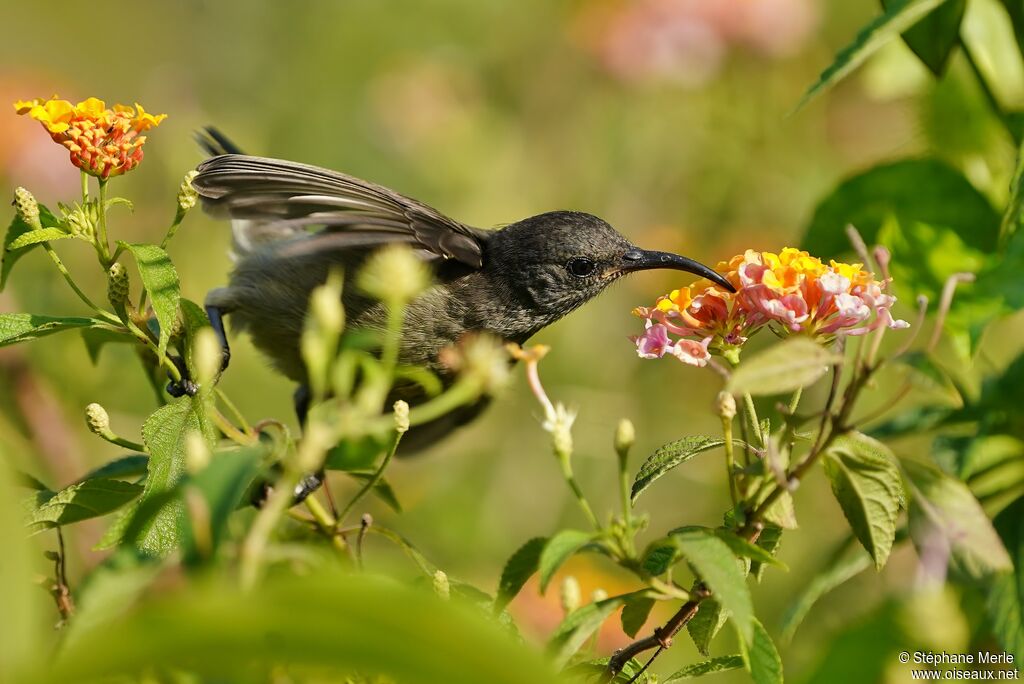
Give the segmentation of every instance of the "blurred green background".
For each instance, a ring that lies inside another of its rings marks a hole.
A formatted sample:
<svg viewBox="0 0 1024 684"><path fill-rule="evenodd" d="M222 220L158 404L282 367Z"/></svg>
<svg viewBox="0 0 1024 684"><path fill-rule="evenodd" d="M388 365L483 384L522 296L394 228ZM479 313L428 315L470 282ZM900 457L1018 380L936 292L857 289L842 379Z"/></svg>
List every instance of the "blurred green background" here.
<svg viewBox="0 0 1024 684"><path fill-rule="evenodd" d="M805 88L878 9L876 3L804 0L702 0L673 2L437 0L428 3L358 0L141 3L4 2L0 17L7 30L0 46L0 101L50 96L139 103L170 118L150 134L143 165L111 187L135 202L135 212L115 209L110 232L119 239L157 241L173 215L175 192L183 174L202 159L191 135L203 125L215 124L251 153L310 162L385 184L475 226L494 226L553 209L577 209L601 215L640 246L683 253L711 264L748 248L775 250L797 243L815 205L842 177L882 160L928 151L953 163L994 200L1003 202L1014 158L959 55L936 87L904 45L893 42L851 80L802 111L791 113ZM581 524L538 423L538 409L520 374L484 419L422 456L396 464L388 471L406 511L401 517L370 505L451 575L493 590L504 559L527 538ZM717 429L710 406L720 381L710 371L638 359L626 337L641 328L630 310L683 283L676 274L651 272L631 278L536 338L554 349L541 367L550 396L576 407L577 472L598 506L615 504L613 432L619 417L632 418L638 429L637 460L670 439ZM62 485L118 451L88 434L80 415L95 400L108 408L116 431L132 439L155 402L130 349L109 347L94 367L76 334L0 351L0 437L28 469ZM780 555L792 572L771 571L754 598L768 628L824 559L821 549L843 538L846 524L821 478L796 494L802 531L788 535ZM878 598L911 581L916 560L905 545L879 579L868 573L823 600L782 655L792 682L811 675L832 636L872 608ZM8 110L0 119L0 174L4 188L25 185L45 204L74 200L79 176L37 124ZM718 459L698 460L655 485L644 505L652 514L655 535L683 523L716 525L726 499ZM170 245L186 297L196 301L227 280L229 229L195 211ZM291 386L274 375L245 339L234 339L232 365L222 385L249 418L291 418ZM39 251L24 259L0 301L0 310L66 315L82 308ZM966 29L1010 102L1024 100L1024 76L993 1L971 1ZM543 635L560 619L556 598L526 591L513 606L526 632ZM576 560L568 567L588 592L599 586L614 594L630 586L601 563ZM72 575L80 575L103 557L90 549L104 528L90 523L72 530ZM104 283L86 249L62 243L57 249L90 292L102 293ZM694 646L682 638L658 668L695 659ZM601 645L606 652L625 640L611 620Z"/></svg>

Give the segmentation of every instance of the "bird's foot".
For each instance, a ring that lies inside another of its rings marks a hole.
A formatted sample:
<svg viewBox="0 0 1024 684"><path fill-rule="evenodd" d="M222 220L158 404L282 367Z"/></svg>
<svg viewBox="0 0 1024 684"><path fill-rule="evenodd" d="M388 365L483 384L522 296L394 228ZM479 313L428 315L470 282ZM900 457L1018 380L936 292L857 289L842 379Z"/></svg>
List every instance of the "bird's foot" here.
<svg viewBox="0 0 1024 684"><path fill-rule="evenodd" d="M169 356L169 358L178 370L180 378L179 380L174 380L172 375L168 374L171 379L166 388L167 393L176 398L187 395L190 396L195 396L199 390L199 385L192 380L184 361L181 357L173 356Z"/></svg>
<svg viewBox="0 0 1024 684"><path fill-rule="evenodd" d="M320 470L301 479L294 489L292 505L296 505L302 502L323 485L326 476L324 471ZM251 501L255 507L260 508L266 503L274 487L272 482L264 480L257 483L253 491Z"/></svg>

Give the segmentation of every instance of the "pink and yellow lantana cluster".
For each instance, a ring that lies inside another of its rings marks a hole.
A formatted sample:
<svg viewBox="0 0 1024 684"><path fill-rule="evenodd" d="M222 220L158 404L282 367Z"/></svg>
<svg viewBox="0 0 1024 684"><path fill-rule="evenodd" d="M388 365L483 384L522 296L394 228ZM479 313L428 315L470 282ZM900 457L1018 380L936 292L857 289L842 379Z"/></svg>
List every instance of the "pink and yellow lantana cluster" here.
<svg viewBox="0 0 1024 684"><path fill-rule="evenodd" d="M669 354L688 364L702 366L709 360L711 348L727 354L736 350L758 329L773 323L780 332L811 335L828 340L841 336L862 335L883 326L894 328L908 328L908 322L893 319L890 312L896 297L886 293L887 279L879 281L861 265L832 261L828 264L802 250L786 247L779 254L749 250L727 262L718 263L717 268L737 290L732 294L705 278L660 297L653 308L639 307L633 313L645 319L645 332L633 339L642 358L658 358Z"/></svg>
<svg viewBox="0 0 1024 684"><path fill-rule="evenodd" d="M119 104L108 110L103 100L89 98L74 105L55 96L47 100L37 99L13 103L18 115L26 114L41 123L54 141L68 149L72 164L89 174L104 179L122 174L136 167L143 158L143 146L147 137L138 134L159 125L167 116L163 114L155 115L147 113L141 105L129 106Z"/></svg>

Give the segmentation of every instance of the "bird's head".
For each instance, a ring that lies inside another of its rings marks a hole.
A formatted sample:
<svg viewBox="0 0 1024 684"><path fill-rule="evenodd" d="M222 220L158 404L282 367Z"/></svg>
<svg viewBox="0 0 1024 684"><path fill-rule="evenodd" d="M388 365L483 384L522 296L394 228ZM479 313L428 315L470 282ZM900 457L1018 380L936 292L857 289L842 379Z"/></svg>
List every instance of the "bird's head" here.
<svg viewBox="0 0 1024 684"><path fill-rule="evenodd" d="M484 268L505 283L508 290L514 291L525 305L551 322L600 294L606 287L626 274L648 269L671 269L685 271L712 280L732 292L733 286L715 271L694 260L675 254L641 249L635 246L603 220L590 214L566 211L558 211L538 215L508 226L495 234L489 242Z"/></svg>

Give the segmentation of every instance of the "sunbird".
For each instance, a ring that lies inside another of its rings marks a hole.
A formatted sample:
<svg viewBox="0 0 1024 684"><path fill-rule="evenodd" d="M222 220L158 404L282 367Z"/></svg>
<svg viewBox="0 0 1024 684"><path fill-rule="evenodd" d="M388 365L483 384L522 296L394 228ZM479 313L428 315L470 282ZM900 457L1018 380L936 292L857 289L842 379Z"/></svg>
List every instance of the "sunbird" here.
<svg viewBox="0 0 1024 684"><path fill-rule="evenodd" d="M200 164L192 183L210 214L231 219L236 264L227 286L211 291L205 301L205 309L222 345L224 368L231 356L222 318L228 314L235 329L247 331L255 344L285 376L298 383L296 407L302 421L308 402L308 381L299 343L311 294L337 268L344 272L342 301L347 331L385 328L386 308L362 294L352 283L361 266L375 250L397 243L409 245L431 270L435 284L408 305L399 346L399 363L429 368L447 385L455 375L440 359L441 353L469 333L487 333L517 345L600 294L605 288L627 274L650 269L675 269L702 276L733 292L732 284L712 269L686 256L638 248L598 216L576 211L548 211L493 230L472 227L393 190L339 172L302 163L243 154L219 131L208 128L199 141L213 156ZM427 447L478 416L490 400L486 397L431 422L411 429L400 444L402 454ZM427 398L425 392L403 388L400 398L412 405Z"/></svg>

